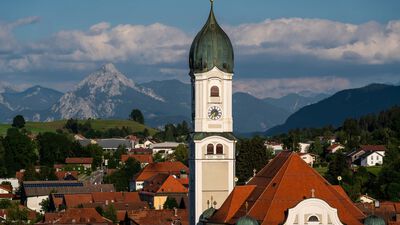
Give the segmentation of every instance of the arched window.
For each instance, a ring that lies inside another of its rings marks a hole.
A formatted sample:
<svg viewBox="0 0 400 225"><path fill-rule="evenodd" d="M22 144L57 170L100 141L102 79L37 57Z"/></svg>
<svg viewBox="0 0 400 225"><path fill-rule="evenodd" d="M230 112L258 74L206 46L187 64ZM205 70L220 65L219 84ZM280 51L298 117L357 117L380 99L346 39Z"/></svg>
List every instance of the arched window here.
<svg viewBox="0 0 400 225"><path fill-rule="evenodd" d="M308 222L319 222L319 220L317 216L311 216L308 218Z"/></svg>
<svg viewBox="0 0 400 225"><path fill-rule="evenodd" d="M209 155L214 154L214 145L212 144L208 144L207 147L207 155Z"/></svg>
<svg viewBox="0 0 400 225"><path fill-rule="evenodd" d="M218 144L216 147L216 154L223 154L223 145L222 144Z"/></svg>
<svg viewBox="0 0 400 225"><path fill-rule="evenodd" d="M213 97L219 97L219 88L217 86L213 86L211 87L210 96Z"/></svg>

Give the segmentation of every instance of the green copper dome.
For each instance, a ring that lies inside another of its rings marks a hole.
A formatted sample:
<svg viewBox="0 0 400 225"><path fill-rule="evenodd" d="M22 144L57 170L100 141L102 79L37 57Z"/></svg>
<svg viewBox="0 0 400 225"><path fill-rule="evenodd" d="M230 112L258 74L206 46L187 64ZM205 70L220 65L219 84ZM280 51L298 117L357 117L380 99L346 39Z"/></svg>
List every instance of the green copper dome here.
<svg viewBox="0 0 400 225"><path fill-rule="evenodd" d="M381 218L374 215L367 217L364 221L364 225L385 225L385 221Z"/></svg>
<svg viewBox="0 0 400 225"><path fill-rule="evenodd" d="M207 72L216 67L221 71L229 73L233 73L234 61L234 57L233 48L230 40L226 33L222 29L218 24L215 17L213 10L213 4L211 0L211 8L209 16L207 22L195 38L191 46L189 57L189 64L191 73L202 73Z"/></svg>
<svg viewBox="0 0 400 225"><path fill-rule="evenodd" d="M237 222L236 225L259 225L259 223L254 219L250 217L246 216L243 216L245 217L241 217Z"/></svg>

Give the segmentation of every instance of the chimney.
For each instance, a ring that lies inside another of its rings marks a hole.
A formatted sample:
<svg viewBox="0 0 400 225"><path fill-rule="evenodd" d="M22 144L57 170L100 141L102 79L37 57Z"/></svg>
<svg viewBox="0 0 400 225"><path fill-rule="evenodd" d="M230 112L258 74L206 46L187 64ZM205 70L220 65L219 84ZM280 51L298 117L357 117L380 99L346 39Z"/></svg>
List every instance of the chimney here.
<svg viewBox="0 0 400 225"><path fill-rule="evenodd" d="M175 206L173 209L174 209L174 216L177 217L178 215L178 210Z"/></svg>

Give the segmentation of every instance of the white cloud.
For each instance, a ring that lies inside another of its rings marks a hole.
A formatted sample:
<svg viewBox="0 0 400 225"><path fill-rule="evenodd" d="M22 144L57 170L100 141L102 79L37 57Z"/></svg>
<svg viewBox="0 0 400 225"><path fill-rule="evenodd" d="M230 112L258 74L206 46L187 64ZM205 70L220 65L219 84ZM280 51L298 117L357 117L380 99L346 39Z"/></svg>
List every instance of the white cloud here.
<svg viewBox="0 0 400 225"><path fill-rule="evenodd" d="M252 79L243 79L234 81L234 90L237 92L243 92L248 93L254 96L259 98L274 97L280 97L292 93L310 92L315 93L329 93L334 92L345 89L350 87L350 81L346 79L330 76L324 77L306 77L290 78Z"/></svg>
<svg viewBox="0 0 400 225"><path fill-rule="evenodd" d="M247 24L243 24L236 27L228 27L227 30L238 49L239 54L251 55L264 54L289 55L287 54L311 56L329 60L341 60L365 64L382 64L396 61L400 61L400 21L390 21L387 25L382 25L375 22L371 22L359 25L343 23L333 21L318 19L286 18L273 20L266 20L260 23Z"/></svg>

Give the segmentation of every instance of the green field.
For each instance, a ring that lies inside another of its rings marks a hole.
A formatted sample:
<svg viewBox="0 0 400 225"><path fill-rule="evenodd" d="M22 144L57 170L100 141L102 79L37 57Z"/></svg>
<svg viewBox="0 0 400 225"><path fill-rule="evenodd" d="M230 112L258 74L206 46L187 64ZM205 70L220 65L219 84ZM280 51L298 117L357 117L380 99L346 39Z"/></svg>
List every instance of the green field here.
<svg viewBox="0 0 400 225"><path fill-rule="evenodd" d="M146 126L133 121L127 120L91 120L91 124L93 129L97 130L104 131L111 128L115 128L130 127L134 132L138 132L143 131L145 127L148 129L150 134L153 135L157 132L155 129L147 127ZM25 126L27 130L28 130L35 134L46 132L56 132L57 129L62 129L66 122L66 120L59 120L61 121L45 122L27 122ZM7 131L11 126L10 124L0 124L0 135L5 135ZM80 120L79 123L83 123L87 120Z"/></svg>

